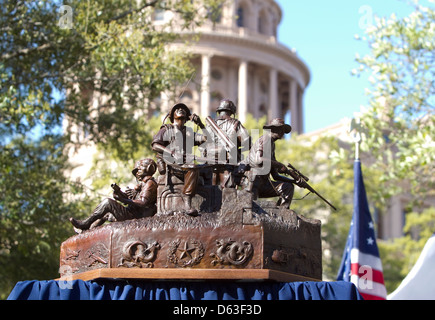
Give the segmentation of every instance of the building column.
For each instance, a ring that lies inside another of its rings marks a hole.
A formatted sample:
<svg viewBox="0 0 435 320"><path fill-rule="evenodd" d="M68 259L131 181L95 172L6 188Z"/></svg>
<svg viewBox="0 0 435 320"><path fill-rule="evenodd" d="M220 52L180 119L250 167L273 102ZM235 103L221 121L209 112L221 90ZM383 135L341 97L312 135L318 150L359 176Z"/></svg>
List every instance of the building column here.
<svg viewBox="0 0 435 320"><path fill-rule="evenodd" d="M300 88L298 90L298 105L299 127L299 131L298 131L301 135L304 131L304 124L303 105L303 90L304 89Z"/></svg>
<svg viewBox="0 0 435 320"><path fill-rule="evenodd" d="M248 110L247 101L247 91L248 69L248 62L244 60L242 60L239 65L238 82L238 119L243 123L245 123Z"/></svg>
<svg viewBox="0 0 435 320"><path fill-rule="evenodd" d="M202 55L201 60L201 91L200 112L202 117L207 117L209 114L210 110L210 63L211 57L208 55Z"/></svg>
<svg viewBox="0 0 435 320"><path fill-rule="evenodd" d="M235 30L237 27L236 23L236 19L234 17L235 14L237 14L237 10L236 1L229 1L224 4L224 13L226 10L226 14L223 15L225 19L225 24L223 25L230 25L232 30Z"/></svg>
<svg viewBox="0 0 435 320"><path fill-rule="evenodd" d="M298 85L296 80L294 79L290 79L289 97L289 101L291 116L291 122L292 130L293 132L302 133L301 130L302 128L300 122L301 114L300 116L300 111L298 95Z"/></svg>
<svg viewBox="0 0 435 320"><path fill-rule="evenodd" d="M270 109L269 110L269 120L273 120L272 119L281 117L280 110L278 102L278 73L276 69L272 68L269 72L269 105Z"/></svg>
<svg viewBox="0 0 435 320"><path fill-rule="evenodd" d="M251 108L254 117L255 119L259 119L260 117L259 110L260 96L259 91L260 93L260 85L259 76L258 72L254 72L252 79L253 83L253 90L252 95L254 104L252 110Z"/></svg>

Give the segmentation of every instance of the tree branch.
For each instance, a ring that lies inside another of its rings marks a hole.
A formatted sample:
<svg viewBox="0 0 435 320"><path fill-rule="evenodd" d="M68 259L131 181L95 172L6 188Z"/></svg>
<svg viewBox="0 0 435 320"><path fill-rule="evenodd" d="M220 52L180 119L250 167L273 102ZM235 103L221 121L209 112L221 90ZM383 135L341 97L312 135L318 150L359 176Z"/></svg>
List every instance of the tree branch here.
<svg viewBox="0 0 435 320"><path fill-rule="evenodd" d="M136 13L141 11L147 7L153 7L157 4L159 0L153 0L153 1L145 3L146 4L139 8L133 10L133 9L126 11L117 16L107 20L107 23L111 23L110 22L119 20L133 13Z"/></svg>
<svg viewBox="0 0 435 320"><path fill-rule="evenodd" d="M2 55L1 58L2 61L11 59L12 58L22 55L26 55L34 51L40 51L45 50L51 47L51 44L46 43L42 45L37 47L27 48L22 49L14 52L12 53L7 53Z"/></svg>

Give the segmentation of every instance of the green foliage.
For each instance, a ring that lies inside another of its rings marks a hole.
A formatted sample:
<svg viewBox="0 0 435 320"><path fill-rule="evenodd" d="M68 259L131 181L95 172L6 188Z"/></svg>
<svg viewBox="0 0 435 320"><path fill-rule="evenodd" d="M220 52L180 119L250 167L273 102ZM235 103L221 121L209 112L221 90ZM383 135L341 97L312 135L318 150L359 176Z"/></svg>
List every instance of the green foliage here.
<svg viewBox="0 0 435 320"><path fill-rule="evenodd" d="M265 116L259 119L255 119L252 114L247 114L245 123L243 124L246 129L250 132L254 129L259 130L259 136L263 135L262 134L262 129L265 124L266 126L267 121L267 117Z"/></svg>
<svg viewBox="0 0 435 320"><path fill-rule="evenodd" d="M371 52L363 57L357 56L357 61L360 65L359 69L352 72L361 75L367 71L372 87L366 91L370 102L367 112L362 114L362 124L366 130L362 146L363 150L369 151L376 160L375 165L381 174L381 182L385 185L381 198L387 199L393 195L405 192L414 196L415 203L421 203L425 198L435 195L434 191L435 135L433 128L435 124L435 84L435 52L434 48L435 28L435 11L433 6L424 6L414 1L415 11L401 20L394 15L389 18L376 18L374 26L367 30L366 38Z"/></svg>
<svg viewBox="0 0 435 320"><path fill-rule="evenodd" d="M148 109L150 102L163 91L172 92L175 86L185 83L193 71L187 51L173 48L168 51L168 44L179 38L170 28L176 27L177 31L190 30L204 21L208 15L208 8L217 8L222 0L207 0L200 3L187 0L158 0L138 1L112 0L84 1L74 0L67 2L73 16L59 11L60 6L57 2L35 1L2 2L0 20L1 39L0 80L0 129L6 133L25 133L37 125L52 126L60 124L62 119L67 118L71 126L65 128L70 129L77 125L84 130L92 140L109 145L114 149L118 148L117 139L127 137L134 146L138 146L137 129L138 113ZM152 24L156 10L167 10L180 19L176 25L173 18L166 24ZM70 25L63 29L59 23L65 18L70 18Z"/></svg>
<svg viewBox="0 0 435 320"><path fill-rule="evenodd" d="M0 278L0 298L5 298L17 281L28 279L50 279L58 277L60 243L72 234L72 229L69 225L68 218L83 209L82 204L86 202L85 198L78 201L77 196L82 194L83 190L77 185L71 184L64 176L66 158L63 152L63 138L58 136L46 136L38 141L30 141L19 138L13 140L1 149L0 156L0 225L0 268L2 276Z"/></svg>
<svg viewBox="0 0 435 320"><path fill-rule="evenodd" d="M393 291L408 273L418 257L426 241L434 231L434 207L424 210L426 200L435 195L434 165L435 161L435 133L433 129L435 122L434 104L435 100L435 52L434 48L435 30L435 11L432 4L422 5L422 1L416 0L412 2L415 9L408 17L398 19L394 14L388 18L376 18L374 26L368 29L366 35L363 39L367 41L370 51L364 58L357 55L356 60L360 65L358 70L352 70L354 74L359 76L368 73L371 86L367 91L369 106L361 115L361 121L364 131L362 142L362 150L368 152L375 160L371 169L375 170L379 178L377 191L374 195L380 208L385 208L387 200L394 195L406 194L411 198L406 211L416 211L406 214L405 236L400 238L378 243L383 264L384 274L388 292Z"/></svg>
<svg viewBox="0 0 435 320"><path fill-rule="evenodd" d="M120 185L128 185L129 183L133 183L134 178L131 173L135 163L138 160L150 157L154 159L154 153L151 148L151 142L154 134L157 133L162 123L162 116L155 116L143 122L138 131L138 136L140 140L139 146L126 156L124 153L119 154L114 150L110 150L100 147L94 159L93 165L89 173L87 179L92 180L92 185L95 190L106 190L111 193L110 184L115 182ZM131 149L130 145L126 146L121 144L130 144L130 140L120 140L121 149L125 150Z"/></svg>
<svg viewBox="0 0 435 320"><path fill-rule="evenodd" d="M427 208L420 213L414 212L406 214L406 221L404 229L405 236L387 241L383 241L378 243L384 270L386 286L388 292L394 291L400 284L403 279L411 270L420 255L423 248L427 241L432 235L435 229L435 208Z"/></svg>

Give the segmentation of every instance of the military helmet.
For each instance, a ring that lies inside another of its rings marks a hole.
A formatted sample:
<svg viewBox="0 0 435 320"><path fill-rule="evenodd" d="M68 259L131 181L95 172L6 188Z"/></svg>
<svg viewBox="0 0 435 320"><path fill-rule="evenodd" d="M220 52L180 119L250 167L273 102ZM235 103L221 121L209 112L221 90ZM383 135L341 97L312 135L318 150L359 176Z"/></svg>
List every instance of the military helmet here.
<svg viewBox="0 0 435 320"><path fill-rule="evenodd" d="M169 116L171 123L174 123L174 119L176 118L175 114L176 110L181 109L182 109L185 111L186 117L186 121L188 121L191 115L191 111L190 110L186 105L182 103L177 103L179 104L174 105L171 110Z"/></svg>
<svg viewBox="0 0 435 320"><path fill-rule="evenodd" d="M146 168L147 175L151 176L156 172L157 166L156 162L152 159L148 158L146 159L138 160L135 165L133 171L132 169L132 173L135 177L138 170L138 168L142 166Z"/></svg>
<svg viewBox="0 0 435 320"><path fill-rule="evenodd" d="M220 104L216 111L218 113L222 111L228 111L235 115L236 111L236 107L234 103L230 100L226 99L222 100L221 100Z"/></svg>

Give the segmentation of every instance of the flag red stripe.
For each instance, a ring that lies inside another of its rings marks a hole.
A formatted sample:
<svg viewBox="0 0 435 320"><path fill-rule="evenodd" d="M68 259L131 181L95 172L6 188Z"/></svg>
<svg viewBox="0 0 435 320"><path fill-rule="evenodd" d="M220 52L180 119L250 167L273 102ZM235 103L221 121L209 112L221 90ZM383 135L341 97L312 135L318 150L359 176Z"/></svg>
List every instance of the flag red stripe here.
<svg viewBox="0 0 435 320"><path fill-rule="evenodd" d="M354 275L358 275L358 277L364 277L362 276L368 277L367 271L368 270L363 267L371 267L369 266L361 265L357 263L352 263L351 266L351 274ZM383 272L372 268L371 273L372 279L367 279L375 282L384 284L384 281Z"/></svg>
<svg viewBox="0 0 435 320"><path fill-rule="evenodd" d="M365 299L363 300L387 300L383 297L381 297L360 292L361 296Z"/></svg>

